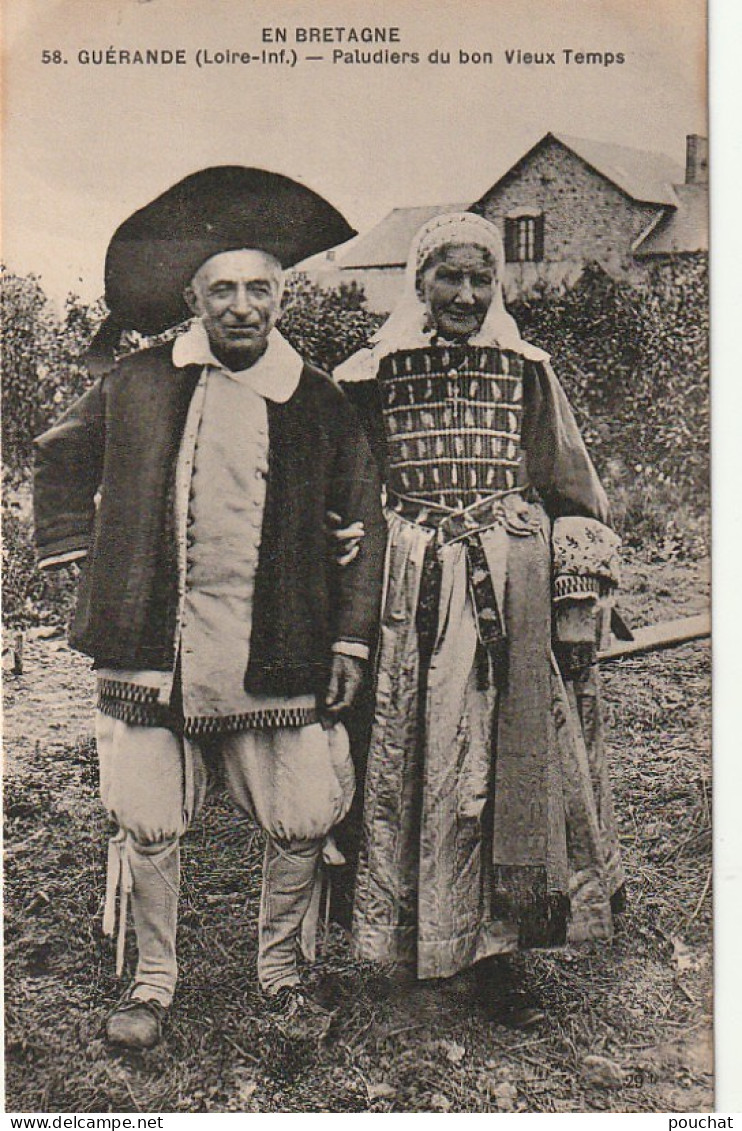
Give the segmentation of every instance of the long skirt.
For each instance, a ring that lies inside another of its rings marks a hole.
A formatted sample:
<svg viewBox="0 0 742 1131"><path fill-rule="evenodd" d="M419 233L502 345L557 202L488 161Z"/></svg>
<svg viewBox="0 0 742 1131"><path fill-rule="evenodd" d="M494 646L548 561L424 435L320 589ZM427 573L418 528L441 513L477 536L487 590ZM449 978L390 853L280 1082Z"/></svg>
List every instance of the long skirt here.
<svg viewBox="0 0 742 1131"><path fill-rule="evenodd" d="M390 513L387 569L379 653L375 711L366 774L362 837L355 890L353 933L359 958L415 965L419 978L448 977L488 956L516 951L522 943L517 923L497 915L492 885L492 849L496 812L492 797L497 765L498 701L502 693L481 675L481 656L466 547L462 541L436 547L441 582L432 655L421 658L418 611L425 560L435 532ZM550 698L551 764L558 778L555 793L564 809L558 815L568 874L569 915L567 937L570 942L610 937L624 884L603 741L597 665L587 670L578 681L564 681L552 655L544 690ZM506 576L499 584L529 586L529 577ZM517 639L510 640L511 651L520 647Z"/></svg>

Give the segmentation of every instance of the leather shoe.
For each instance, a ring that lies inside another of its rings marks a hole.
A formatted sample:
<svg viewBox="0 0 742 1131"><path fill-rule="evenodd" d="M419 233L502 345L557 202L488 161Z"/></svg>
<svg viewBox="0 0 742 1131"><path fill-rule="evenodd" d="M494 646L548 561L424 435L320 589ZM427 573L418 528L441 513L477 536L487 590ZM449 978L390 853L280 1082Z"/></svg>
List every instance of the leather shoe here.
<svg viewBox="0 0 742 1131"><path fill-rule="evenodd" d="M106 1034L110 1043L132 1049L141 1050L152 1049L161 1042L164 1023L167 1011L158 1001L151 999L144 1000L129 997L116 1007L106 1021Z"/></svg>

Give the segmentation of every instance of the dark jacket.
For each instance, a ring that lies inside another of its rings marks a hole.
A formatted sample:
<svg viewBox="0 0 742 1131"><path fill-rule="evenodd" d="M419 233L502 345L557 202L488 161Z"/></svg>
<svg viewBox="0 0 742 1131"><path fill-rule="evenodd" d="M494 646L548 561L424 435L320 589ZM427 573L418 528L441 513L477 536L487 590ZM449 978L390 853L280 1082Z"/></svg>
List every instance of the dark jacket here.
<svg viewBox="0 0 742 1131"><path fill-rule="evenodd" d="M70 644L104 666L132 669L169 670L174 663L177 578L173 515L174 474L186 414L201 371L199 366L174 367L169 345L131 354L97 382L36 443L37 455L34 484L36 536L40 561L75 550L87 550ZM377 471L362 428L351 405L330 378L305 365L296 392L284 405L268 401L269 473L256 584L250 659L245 684L249 690L290 696L322 689L334 640L371 643L377 625L385 532ZM345 521L363 521L366 533L359 556L348 567L336 568L328 552L325 530L326 510L335 510Z"/></svg>

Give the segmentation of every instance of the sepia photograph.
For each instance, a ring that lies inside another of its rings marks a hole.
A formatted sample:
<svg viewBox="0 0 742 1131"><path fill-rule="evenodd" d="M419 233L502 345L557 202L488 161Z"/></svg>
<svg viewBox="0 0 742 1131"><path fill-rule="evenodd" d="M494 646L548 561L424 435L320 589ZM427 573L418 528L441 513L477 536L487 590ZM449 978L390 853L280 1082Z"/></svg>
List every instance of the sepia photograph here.
<svg viewBox="0 0 742 1131"><path fill-rule="evenodd" d="M28 1113L132 1113L134 1128L161 1114L288 1113L653 1113L714 1111L714 872L712 858L708 16L705 0L476 0L465 8L445 0L6 0L4 15L2 302L3 765L5 1110Z"/></svg>

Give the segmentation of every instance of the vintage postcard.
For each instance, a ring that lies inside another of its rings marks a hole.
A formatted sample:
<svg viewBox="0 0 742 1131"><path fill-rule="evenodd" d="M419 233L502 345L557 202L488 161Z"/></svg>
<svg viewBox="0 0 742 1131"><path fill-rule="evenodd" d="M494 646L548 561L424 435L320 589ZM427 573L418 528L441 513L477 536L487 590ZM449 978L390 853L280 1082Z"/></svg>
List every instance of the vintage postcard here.
<svg viewBox="0 0 742 1131"><path fill-rule="evenodd" d="M7 0L4 13L3 224L2 228L5 1109L25 1113L130 1113L134 1127L186 1113L708 1113L715 1110L710 611L709 154L706 0L474 0L276 0Z"/></svg>

